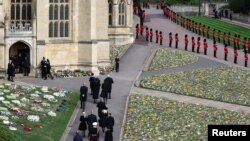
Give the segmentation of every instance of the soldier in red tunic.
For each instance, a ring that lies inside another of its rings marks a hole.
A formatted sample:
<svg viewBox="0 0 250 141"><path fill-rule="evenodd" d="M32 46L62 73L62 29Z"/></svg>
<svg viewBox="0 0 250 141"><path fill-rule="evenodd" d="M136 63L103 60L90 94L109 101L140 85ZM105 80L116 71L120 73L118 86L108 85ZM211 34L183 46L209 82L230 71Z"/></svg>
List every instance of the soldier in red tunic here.
<svg viewBox="0 0 250 141"><path fill-rule="evenodd" d="M175 48L178 48L178 44L179 40L178 33L176 33L175 36Z"/></svg>
<svg viewBox="0 0 250 141"><path fill-rule="evenodd" d="M238 54L237 48L234 48L234 63L237 64L237 60Z"/></svg>
<svg viewBox="0 0 250 141"><path fill-rule="evenodd" d="M213 34L212 35L213 37L213 41L215 41L215 37L216 31L217 30L213 29Z"/></svg>
<svg viewBox="0 0 250 141"><path fill-rule="evenodd" d="M153 35L153 31L151 27L150 32L150 42L152 42Z"/></svg>
<svg viewBox="0 0 250 141"><path fill-rule="evenodd" d="M219 29L218 34L218 41L220 44L220 38L221 40L220 34L221 36L221 31Z"/></svg>
<svg viewBox="0 0 250 141"><path fill-rule="evenodd" d="M228 51L227 44L225 44L224 47L224 60L227 61Z"/></svg>
<svg viewBox="0 0 250 141"><path fill-rule="evenodd" d="M156 42L158 45L159 35L158 30L155 31L156 38Z"/></svg>
<svg viewBox="0 0 250 141"><path fill-rule="evenodd" d="M139 29L139 24L137 24L136 27L136 39L138 39Z"/></svg>
<svg viewBox="0 0 250 141"><path fill-rule="evenodd" d="M229 31L227 38L227 43L230 47L231 43L231 33Z"/></svg>
<svg viewBox="0 0 250 141"><path fill-rule="evenodd" d="M248 55L246 51L244 54L245 67L247 67L248 61Z"/></svg>
<svg viewBox="0 0 250 141"><path fill-rule="evenodd" d="M186 33L185 38L185 49L187 52L188 42L189 42L188 39L188 35Z"/></svg>
<svg viewBox="0 0 250 141"><path fill-rule="evenodd" d="M170 31L169 36L169 47L173 46L172 45L173 37L172 38L172 33Z"/></svg>
<svg viewBox="0 0 250 141"><path fill-rule="evenodd" d="M215 40L213 44L214 51L214 55L215 59L217 56L217 52L218 48L216 44L216 42Z"/></svg>
<svg viewBox="0 0 250 141"><path fill-rule="evenodd" d="M234 38L234 48L237 48L237 35L235 33Z"/></svg>
<svg viewBox="0 0 250 141"><path fill-rule="evenodd" d="M162 45L163 39L162 31L159 32L160 36L159 34L160 41L160 45Z"/></svg>
<svg viewBox="0 0 250 141"><path fill-rule="evenodd" d="M205 25L203 25L202 31L203 37L205 37L206 29Z"/></svg>
<svg viewBox="0 0 250 141"><path fill-rule="evenodd" d="M194 52L196 43L195 44L195 40L193 36L192 39L192 52Z"/></svg>
<svg viewBox="0 0 250 141"><path fill-rule="evenodd" d="M206 33L207 31L207 38L209 39L210 38L209 33L210 35L210 26L208 26L207 29Z"/></svg>
<svg viewBox="0 0 250 141"><path fill-rule="evenodd" d="M243 43L244 53L246 51L247 47L247 38L245 36Z"/></svg>
<svg viewBox="0 0 250 141"><path fill-rule="evenodd" d="M146 27L146 41L149 41L149 34L148 27Z"/></svg>
<svg viewBox="0 0 250 141"><path fill-rule="evenodd" d="M200 41L200 37L198 37L197 42L197 53L200 53L200 48L201 44Z"/></svg>
<svg viewBox="0 0 250 141"><path fill-rule="evenodd" d="M144 29L144 25L145 24L141 23L140 28L140 33L142 37L143 35Z"/></svg>
<svg viewBox="0 0 250 141"><path fill-rule="evenodd" d="M240 49L240 35L238 35L237 40L237 47L239 51Z"/></svg>
<svg viewBox="0 0 250 141"><path fill-rule="evenodd" d="M248 40L248 52L250 55L250 37Z"/></svg>
<svg viewBox="0 0 250 141"><path fill-rule="evenodd" d="M204 39L204 55L207 55L207 50L208 46L207 41L208 40Z"/></svg>
<svg viewBox="0 0 250 141"><path fill-rule="evenodd" d="M224 31L223 38L223 44L226 44L226 39L227 37L225 32Z"/></svg>

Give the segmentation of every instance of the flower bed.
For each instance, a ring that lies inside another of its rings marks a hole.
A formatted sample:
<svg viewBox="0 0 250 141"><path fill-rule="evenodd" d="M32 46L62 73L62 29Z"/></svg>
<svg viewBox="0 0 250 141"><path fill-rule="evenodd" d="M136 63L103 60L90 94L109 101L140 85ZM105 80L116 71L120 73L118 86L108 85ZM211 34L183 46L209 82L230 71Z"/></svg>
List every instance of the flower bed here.
<svg viewBox="0 0 250 141"><path fill-rule="evenodd" d="M158 49L153 60L152 61L151 66L150 64L149 70L158 70L166 68L177 67L183 66L189 64L194 63L198 61L198 56L194 54L193 53L176 50L173 50L166 48L162 49Z"/></svg>
<svg viewBox="0 0 250 141"><path fill-rule="evenodd" d="M210 107L203 106L199 105L182 103L178 102L168 101L167 99L148 96L132 95L130 98L124 134L122 139L125 141L165 141L202 141L207 140L207 125L210 124L250 124L250 115L226 110L222 110Z"/></svg>
<svg viewBox="0 0 250 141"><path fill-rule="evenodd" d="M229 67L218 68L206 69L196 70L184 72L173 74L158 76L154 76L143 79L140 83L143 88L147 88L162 91L193 96L209 99L226 102L240 104L250 106L250 72L242 69Z"/></svg>
<svg viewBox="0 0 250 141"><path fill-rule="evenodd" d="M79 96L77 95L62 89L56 88L49 89L48 87L36 87L32 86L30 87L11 85L4 84L0 84L0 122L5 125L6 129L8 129L16 133L22 139L26 141L30 141L37 140L35 141L54 140L59 140L63 133L77 103ZM58 124L60 121L60 125ZM32 134L25 134L30 133Z"/></svg>

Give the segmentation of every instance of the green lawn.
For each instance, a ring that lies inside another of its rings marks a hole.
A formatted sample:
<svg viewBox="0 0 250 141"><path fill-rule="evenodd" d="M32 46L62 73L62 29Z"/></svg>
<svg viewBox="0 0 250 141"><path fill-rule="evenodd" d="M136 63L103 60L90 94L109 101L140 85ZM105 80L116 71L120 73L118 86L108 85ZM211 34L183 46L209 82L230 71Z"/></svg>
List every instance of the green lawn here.
<svg viewBox="0 0 250 141"><path fill-rule="evenodd" d="M196 16L194 17L190 17L191 20L193 20L199 24L200 23L202 23L202 25L210 26L211 31L210 38L212 38L212 30L215 29L217 30L215 31L221 30L221 42L224 33L224 31L227 35L230 31L231 35L231 46L233 43L233 38L235 34L240 35L241 39L242 42L245 36L246 38L247 36L247 41L249 37L250 39L250 29L245 28L240 26L238 26L221 21L216 19L205 17L200 17ZM217 38L217 33L216 35L216 40Z"/></svg>
<svg viewBox="0 0 250 141"><path fill-rule="evenodd" d="M164 49L158 49L150 65L149 70L158 70L167 68L178 67L193 63L197 62L198 60L198 56L192 53L187 52L178 50L174 50L166 48L162 48Z"/></svg>
<svg viewBox="0 0 250 141"><path fill-rule="evenodd" d="M167 99L148 96L136 95L130 96L127 114L126 122L124 132L123 141L203 141L207 140L207 125L213 124L218 125L231 125L229 124L250 125L250 115L240 112L236 112L208 107L200 105L190 104L172 101L167 100Z"/></svg>
<svg viewBox="0 0 250 141"><path fill-rule="evenodd" d="M220 101L250 106L250 72L246 70L241 69L232 67L223 67L221 68L216 68L195 70L184 72L170 74L158 76L153 76L145 78L141 81L141 87L156 90L167 92L192 96Z"/></svg>
<svg viewBox="0 0 250 141"><path fill-rule="evenodd" d="M13 126L17 128L17 131L10 131L17 135L20 141L59 141L63 134L76 106L79 99L79 94L69 92L56 88L49 89L45 87L35 87L33 86L29 87L21 86L17 86L16 89L12 86L0 84L0 111L3 112L0 117L0 122L7 121L14 123ZM39 121L31 122L33 121L28 120L28 116L34 115L40 117ZM12 108L18 108L27 114L21 116L14 112ZM25 133L21 125L23 124L32 129L31 132ZM5 126L6 129L9 130L9 126ZM53 116L48 113L57 114ZM41 126L43 128L37 128L37 126ZM37 103L38 100L41 103ZM19 104L15 102L21 103Z"/></svg>

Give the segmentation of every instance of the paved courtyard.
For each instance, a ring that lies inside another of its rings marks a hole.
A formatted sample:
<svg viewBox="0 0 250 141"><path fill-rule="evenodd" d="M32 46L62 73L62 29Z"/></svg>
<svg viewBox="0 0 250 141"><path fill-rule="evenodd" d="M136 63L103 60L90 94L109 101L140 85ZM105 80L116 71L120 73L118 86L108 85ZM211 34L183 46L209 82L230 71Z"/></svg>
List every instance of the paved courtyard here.
<svg viewBox="0 0 250 141"><path fill-rule="evenodd" d="M220 67L226 65L222 62L219 62L209 57L205 57L199 56L199 61L193 64L192 64L177 68L165 69L158 71L142 72L144 66L147 62L150 55L154 49L159 48L159 46L152 43L148 43L144 42L144 39L140 37L140 39L136 41L134 45L129 48L126 53L121 59L120 66L120 73L113 72L109 75L114 79L114 83L112 93L112 99L108 100L108 104L109 112L111 112L115 119L114 135L114 141L118 141L120 138L121 131L123 124L123 120L126 104L127 97L129 96L130 92L134 92L138 93L147 94L153 93L157 96L163 96L162 92L157 92L134 87L134 82L138 79L140 79L146 76L162 74L171 73L195 69L202 68ZM176 25L164 17L161 10L151 9L146 11L147 15L148 22L146 22L146 25L155 29L161 30L166 35L170 32L179 33L180 37L180 41L179 48L184 49L183 42L184 34L189 34L189 37L193 36L197 38L198 36ZM22 84L32 84L36 85L53 87L55 86L63 88L75 92L79 92L80 87L85 81L89 85L88 81L89 77L83 78L57 78L53 80L43 80L39 78L23 78L15 81L18 83ZM68 132L65 136L64 141L71 141L75 132L76 132L79 124L80 123L79 118L82 111L77 107L78 110L76 116L75 120L71 122L68 128ZM196 99L192 97L176 95L172 96L168 93L169 99L183 101L188 101L195 104L196 100L201 104L212 106L213 101L209 100ZM225 103L221 102L216 102L215 107L220 108L224 108L239 111L244 111L250 113L250 108L248 107L231 104L229 105ZM93 101L92 97L89 94L88 99L86 106L86 111L87 115L91 113L92 109L96 115L97 113L97 108ZM218 59L223 59L223 46L219 43L219 52ZM209 46L208 52L209 56L212 56L212 41L208 40ZM239 54L239 65L243 65L243 55L241 51ZM105 134L101 133L100 136L100 140L103 140ZM230 56L232 56L233 50L229 49ZM101 81L103 82L103 79L107 76L100 76ZM229 62L233 62L232 57L229 57ZM168 41L164 40L164 44L167 45Z"/></svg>

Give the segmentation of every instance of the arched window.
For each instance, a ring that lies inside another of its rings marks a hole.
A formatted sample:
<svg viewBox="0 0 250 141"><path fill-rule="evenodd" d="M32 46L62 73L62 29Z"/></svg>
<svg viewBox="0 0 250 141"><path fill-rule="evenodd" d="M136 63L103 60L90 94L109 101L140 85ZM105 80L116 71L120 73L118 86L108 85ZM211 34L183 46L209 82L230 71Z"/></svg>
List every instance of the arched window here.
<svg viewBox="0 0 250 141"><path fill-rule="evenodd" d="M109 25L112 25L112 22L113 18L112 20L113 12L113 5L112 0L110 0L108 1L109 9Z"/></svg>
<svg viewBox="0 0 250 141"><path fill-rule="evenodd" d="M27 23L31 23L31 16L32 12L31 3L33 1L29 0L11 0L11 23L22 23L23 25L23 26ZM24 28L20 28L18 29L22 29Z"/></svg>
<svg viewBox="0 0 250 141"><path fill-rule="evenodd" d="M69 1L67 0L50 0L49 15L49 22L50 20L49 29L49 37L52 38L58 38L69 37Z"/></svg>
<svg viewBox="0 0 250 141"><path fill-rule="evenodd" d="M118 21L119 19L119 25L122 26L126 26L126 4L125 0L121 0L119 4L119 16Z"/></svg>

